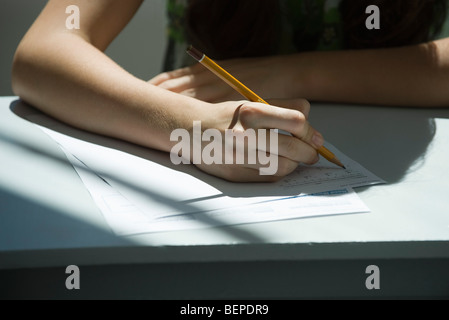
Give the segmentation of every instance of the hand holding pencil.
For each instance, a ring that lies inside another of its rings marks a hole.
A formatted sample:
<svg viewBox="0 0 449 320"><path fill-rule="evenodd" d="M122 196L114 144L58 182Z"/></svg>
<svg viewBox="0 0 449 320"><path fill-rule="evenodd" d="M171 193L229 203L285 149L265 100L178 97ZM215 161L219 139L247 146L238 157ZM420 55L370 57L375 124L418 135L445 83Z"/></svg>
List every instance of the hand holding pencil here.
<svg viewBox="0 0 449 320"><path fill-rule="evenodd" d="M243 84L212 60L203 53L196 49L191 45L186 51L195 59L224 81L225 82L250 101L269 104ZM343 164L340 161L333 153L323 146L322 146L317 149L319 154L329 161L341 167L341 168L345 168Z"/></svg>

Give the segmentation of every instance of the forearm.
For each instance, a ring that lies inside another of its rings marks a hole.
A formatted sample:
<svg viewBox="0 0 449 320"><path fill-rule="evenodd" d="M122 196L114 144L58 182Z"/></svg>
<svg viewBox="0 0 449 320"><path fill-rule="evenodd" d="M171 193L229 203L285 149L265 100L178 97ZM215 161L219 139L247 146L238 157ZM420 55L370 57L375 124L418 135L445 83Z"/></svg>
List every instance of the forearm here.
<svg viewBox="0 0 449 320"><path fill-rule="evenodd" d="M13 91L26 101L55 117L76 127L166 151L170 149L169 133L176 128L191 126L195 113L193 109L199 104L197 100L169 92L151 85L146 82L136 78L124 70L97 49L80 37L70 34L56 34L40 42L30 42L25 39L17 51L13 68Z"/></svg>
<svg viewBox="0 0 449 320"><path fill-rule="evenodd" d="M446 39L422 45L388 49L327 52L311 52L299 54L287 59L294 59L289 63L298 66L294 71L290 95L298 94L312 101L338 102L347 103L429 107L449 106L449 47L448 40Z"/></svg>

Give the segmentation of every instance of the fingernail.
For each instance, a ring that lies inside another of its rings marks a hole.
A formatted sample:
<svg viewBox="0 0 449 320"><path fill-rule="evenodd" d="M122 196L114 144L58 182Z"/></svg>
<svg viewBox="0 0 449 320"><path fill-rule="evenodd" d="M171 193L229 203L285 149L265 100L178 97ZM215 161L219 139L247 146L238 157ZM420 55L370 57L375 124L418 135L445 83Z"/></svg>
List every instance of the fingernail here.
<svg viewBox="0 0 449 320"><path fill-rule="evenodd" d="M312 144L317 148L321 148L324 144L324 139L322 135L318 133L315 133L312 138Z"/></svg>

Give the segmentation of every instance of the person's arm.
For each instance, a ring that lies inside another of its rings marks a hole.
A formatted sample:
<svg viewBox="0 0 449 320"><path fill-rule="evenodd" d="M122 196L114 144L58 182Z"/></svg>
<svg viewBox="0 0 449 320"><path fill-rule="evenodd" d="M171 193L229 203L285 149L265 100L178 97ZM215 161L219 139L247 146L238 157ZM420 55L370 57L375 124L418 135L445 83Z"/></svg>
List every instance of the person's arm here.
<svg viewBox="0 0 449 320"><path fill-rule="evenodd" d="M58 119L77 127L168 152L177 143L170 141L170 135L174 129L182 128L192 131L193 120L201 120L203 129L214 128L224 131L233 122L241 130L249 128L278 128L292 133L295 137L279 137L279 169L275 176L259 176L258 166L232 165L199 166L202 170L231 181L270 181L277 180L294 170L299 162L310 163L317 161L317 150L323 143L322 136L311 127L306 120L309 104L301 100L286 103L287 109L245 102L231 101L219 104L208 103L159 88L131 75L106 56L103 52L109 44L130 20L140 5L142 0L50 0L21 42L16 52L13 65L12 82L14 92L24 100ZM80 10L81 21L80 29L68 30L65 25L67 16L65 8L70 5L77 5Z"/></svg>
<svg viewBox="0 0 449 320"><path fill-rule="evenodd" d="M74 126L91 131L127 140L148 146L168 150L167 134L171 127L179 127L186 124L179 123L180 118L175 118L170 115L170 109L176 108L180 104L189 104L191 99L183 99L176 95L151 86L133 76L120 67L102 52L129 21L139 6L142 0L120 1L97 0L93 1L68 1L54 0L49 2L41 14L25 36L17 49L13 65L12 82L14 92L23 99L49 114ZM81 25L80 30L67 30L64 22L68 16L65 12L66 6L77 4L80 9ZM165 119L164 125L160 119Z"/></svg>
<svg viewBox="0 0 449 320"><path fill-rule="evenodd" d="M399 106L436 107L449 107L449 44L449 38L420 45L386 49L355 50L319 52L308 52L283 56L229 60L219 63L262 97L290 98L302 97L311 101ZM239 97L234 92L214 79L204 67L197 65L195 66L161 74L150 80L150 82L163 88L207 101L219 101Z"/></svg>
<svg viewBox="0 0 449 320"><path fill-rule="evenodd" d="M442 40L420 45L388 49L329 52L306 53L299 57L303 72L298 72L293 85L298 86L305 97L311 100L315 100L369 104L418 107L449 107L449 38Z"/></svg>

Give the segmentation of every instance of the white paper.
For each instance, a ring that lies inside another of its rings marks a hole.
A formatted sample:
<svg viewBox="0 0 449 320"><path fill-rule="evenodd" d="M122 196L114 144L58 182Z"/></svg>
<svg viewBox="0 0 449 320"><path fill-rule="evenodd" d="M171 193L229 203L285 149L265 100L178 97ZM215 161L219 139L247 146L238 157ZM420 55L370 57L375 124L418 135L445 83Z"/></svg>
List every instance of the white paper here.
<svg viewBox="0 0 449 320"><path fill-rule="evenodd" d="M296 196L243 206L186 214L168 214L164 216L152 214L153 210L141 210L118 191L111 187L108 183L98 176L72 155L66 152L67 157L74 166L82 180L88 189L111 229L116 235L126 236L144 233L197 229L229 225L246 224L327 215L370 212L369 210L359 198L352 189L337 190L315 194Z"/></svg>
<svg viewBox="0 0 449 320"><path fill-rule="evenodd" d="M384 182L330 145L326 145L346 165L347 171L323 160L313 166L301 166L293 173L280 182L274 183L252 183L244 184L228 182L202 172L192 165L175 166L170 161L169 154L138 147L131 153L85 141L41 127L46 133L61 145L114 232L121 235L128 235L138 233L189 229L223 225L260 222L295 218L307 216L365 212L370 211L349 187L375 184Z"/></svg>

